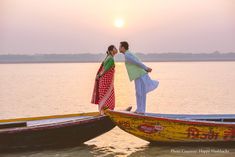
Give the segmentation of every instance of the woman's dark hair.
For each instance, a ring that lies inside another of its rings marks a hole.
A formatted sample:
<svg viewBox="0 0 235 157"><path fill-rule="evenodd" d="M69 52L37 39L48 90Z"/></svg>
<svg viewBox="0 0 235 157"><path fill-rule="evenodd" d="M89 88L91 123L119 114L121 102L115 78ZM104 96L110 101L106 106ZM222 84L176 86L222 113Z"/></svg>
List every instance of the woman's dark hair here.
<svg viewBox="0 0 235 157"><path fill-rule="evenodd" d="M129 44L127 43L129 42L123 41L121 42L120 43L121 47L124 47L127 51L129 48Z"/></svg>
<svg viewBox="0 0 235 157"><path fill-rule="evenodd" d="M110 50L111 51L116 47L114 45L110 45L108 48L107 52L106 50L107 55L110 54Z"/></svg>

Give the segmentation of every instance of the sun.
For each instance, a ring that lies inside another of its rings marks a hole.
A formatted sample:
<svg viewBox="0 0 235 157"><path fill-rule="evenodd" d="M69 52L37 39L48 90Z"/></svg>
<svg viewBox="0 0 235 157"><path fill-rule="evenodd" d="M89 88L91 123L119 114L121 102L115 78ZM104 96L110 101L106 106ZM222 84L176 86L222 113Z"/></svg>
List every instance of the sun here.
<svg viewBox="0 0 235 157"><path fill-rule="evenodd" d="M120 19L115 19L114 24L115 27L120 28L124 27L125 22L123 21L125 20L118 18Z"/></svg>

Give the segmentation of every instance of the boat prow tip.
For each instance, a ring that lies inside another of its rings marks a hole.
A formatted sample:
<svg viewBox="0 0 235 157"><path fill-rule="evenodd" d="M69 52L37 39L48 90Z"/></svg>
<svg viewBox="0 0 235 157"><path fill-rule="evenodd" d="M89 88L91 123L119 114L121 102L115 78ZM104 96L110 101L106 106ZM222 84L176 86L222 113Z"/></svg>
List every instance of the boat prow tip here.
<svg viewBox="0 0 235 157"><path fill-rule="evenodd" d="M132 106L128 106L130 107L127 107L125 111L131 111L132 110Z"/></svg>

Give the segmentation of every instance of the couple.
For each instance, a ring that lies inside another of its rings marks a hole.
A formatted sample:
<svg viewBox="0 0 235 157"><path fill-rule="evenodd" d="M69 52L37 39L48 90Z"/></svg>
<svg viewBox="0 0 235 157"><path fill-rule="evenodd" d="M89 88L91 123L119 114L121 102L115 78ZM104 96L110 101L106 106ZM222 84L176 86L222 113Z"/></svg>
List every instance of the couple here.
<svg viewBox="0 0 235 157"><path fill-rule="evenodd" d="M129 51L129 46L128 42L124 41L120 42L120 46L119 49L120 53L124 54L125 58L125 63L128 74L130 81L134 80L135 84L136 96L137 108L136 113L145 113L146 105L146 94L151 91L157 88L159 83L158 81L152 80L147 73L152 71L152 69L144 65L136 55ZM115 48L116 47L112 45L108 47L108 48L106 57L102 63L97 73L96 78L94 89L93 91L91 103L96 104L98 104L100 113L104 115L104 110L107 108L113 110L115 106L114 80L115 66L114 57L118 52L119 51Z"/></svg>

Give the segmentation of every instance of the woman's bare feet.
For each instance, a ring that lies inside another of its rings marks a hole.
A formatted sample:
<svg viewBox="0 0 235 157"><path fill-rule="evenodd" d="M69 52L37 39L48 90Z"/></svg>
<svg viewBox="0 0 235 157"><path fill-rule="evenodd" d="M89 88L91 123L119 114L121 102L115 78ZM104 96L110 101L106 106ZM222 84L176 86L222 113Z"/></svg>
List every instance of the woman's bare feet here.
<svg viewBox="0 0 235 157"><path fill-rule="evenodd" d="M103 108L100 112L100 115L104 115L104 111Z"/></svg>

